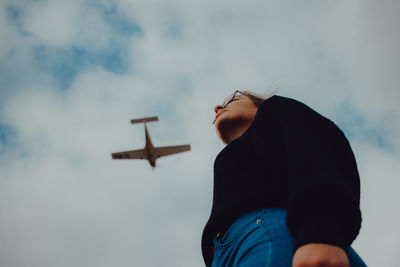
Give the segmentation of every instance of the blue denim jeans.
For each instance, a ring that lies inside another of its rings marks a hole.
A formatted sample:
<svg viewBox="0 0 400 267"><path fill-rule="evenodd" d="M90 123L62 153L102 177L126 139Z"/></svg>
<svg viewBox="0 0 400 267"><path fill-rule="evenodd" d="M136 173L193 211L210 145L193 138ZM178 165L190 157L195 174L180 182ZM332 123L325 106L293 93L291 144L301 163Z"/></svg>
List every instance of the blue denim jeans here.
<svg viewBox="0 0 400 267"><path fill-rule="evenodd" d="M292 267L293 250L295 241L289 232L286 225L286 209L276 208L264 209L245 214L234 222L223 236L214 238L214 254L212 267L233 267L237 266L244 267L256 267L260 266L265 267ZM351 267L362 267L366 265L351 247L347 251L347 253Z"/></svg>

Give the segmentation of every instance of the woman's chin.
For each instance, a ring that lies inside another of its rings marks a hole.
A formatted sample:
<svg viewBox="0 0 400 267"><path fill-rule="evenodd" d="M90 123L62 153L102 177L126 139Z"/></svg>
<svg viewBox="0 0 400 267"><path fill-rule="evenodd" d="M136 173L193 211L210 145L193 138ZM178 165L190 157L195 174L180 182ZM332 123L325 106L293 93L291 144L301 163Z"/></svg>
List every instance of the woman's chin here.
<svg viewBox="0 0 400 267"><path fill-rule="evenodd" d="M234 121L230 120L226 118L218 118L218 119L215 123L216 130L220 139L225 142L224 140L226 139L227 133L231 132L233 129L235 124Z"/></svg>
<svg viewBox="0 0 400 267"><path fill-rule="evenodd" d="M230 121L225 118L220 116L216 119L215 124L215 126L218 132L220 132L220 131L225 129L229 123L227 122Z"/></svg>

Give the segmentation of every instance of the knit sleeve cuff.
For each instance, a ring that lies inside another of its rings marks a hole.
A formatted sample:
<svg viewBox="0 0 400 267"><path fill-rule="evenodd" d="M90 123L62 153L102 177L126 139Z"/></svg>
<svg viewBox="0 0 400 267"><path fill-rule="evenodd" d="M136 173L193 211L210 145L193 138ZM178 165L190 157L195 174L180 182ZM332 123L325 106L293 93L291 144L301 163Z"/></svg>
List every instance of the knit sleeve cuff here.
<svg viewBox="0 0 400 267"><path fill-rule="evenodd" d="M299 247L311 243L322 243L336 246L340 247L345 250L347 249L348 245L347 246L343 235L342 228L339 221L332 216L325 214L315 214L317 215L303 217L297 224L296 228L295 245L293 254Z"/></svg>

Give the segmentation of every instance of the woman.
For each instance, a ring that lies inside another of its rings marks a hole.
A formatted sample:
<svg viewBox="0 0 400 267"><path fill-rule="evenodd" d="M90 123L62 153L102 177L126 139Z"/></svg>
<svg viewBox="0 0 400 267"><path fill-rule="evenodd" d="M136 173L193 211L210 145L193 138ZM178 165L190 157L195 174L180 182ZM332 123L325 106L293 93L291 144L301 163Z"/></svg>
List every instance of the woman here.
<svg viewBox="0 0 400 267"><path fill-rule="evenodd" d="M265 100L253 93L236 91L224 104L215 107L215 126L219 137L226 145L216 158L214 165L214 183L213 204L210 217L203 231L202 244L203 257L207 266L292 266L297 267L310 266L366 266L361 259L350 246L358 234L361 224L361 215L359 207L359 177L353 153L347 140L340 129L332 122L298 101L275 95Z"/></svg>

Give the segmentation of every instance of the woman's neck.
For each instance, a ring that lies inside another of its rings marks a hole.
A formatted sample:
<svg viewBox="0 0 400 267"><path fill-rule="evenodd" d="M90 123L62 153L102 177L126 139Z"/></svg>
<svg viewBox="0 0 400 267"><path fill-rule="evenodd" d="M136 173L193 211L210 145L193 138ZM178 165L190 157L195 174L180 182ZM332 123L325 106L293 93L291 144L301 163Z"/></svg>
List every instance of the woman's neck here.
<svg viewBox="0 0 400 267"><path fill-rule="evenodd" d="M238 122L235 126L235 127L230 126L230 131L225 131L224 135L223 136L221 135L220 137L222 141L226 144L230 144L229 143L243 135L245 131L249 128L252 122L253 121L245 120L247 121Z"/></svg>

